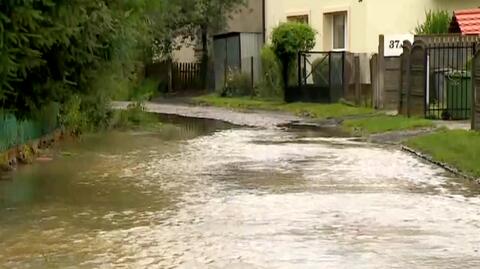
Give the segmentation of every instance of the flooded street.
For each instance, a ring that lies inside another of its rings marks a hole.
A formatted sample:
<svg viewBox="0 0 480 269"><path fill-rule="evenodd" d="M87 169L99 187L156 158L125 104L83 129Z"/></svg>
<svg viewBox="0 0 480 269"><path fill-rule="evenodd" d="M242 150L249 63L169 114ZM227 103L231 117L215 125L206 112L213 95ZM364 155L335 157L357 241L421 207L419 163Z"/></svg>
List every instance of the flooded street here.
<svg viewBox="0 0 480 269"><path fill-rule="evenodd" d="M353 139L325 137L308 130L290 130L235 127L219 122L201 120L169 119L171 123L159 132L115 132L84 137L82 141L66 142L56 150L54 161L23 167L0 183L0 268L480 268L480 187L457 178L436 167L419 160L397 149L358 142Z"/></svg>

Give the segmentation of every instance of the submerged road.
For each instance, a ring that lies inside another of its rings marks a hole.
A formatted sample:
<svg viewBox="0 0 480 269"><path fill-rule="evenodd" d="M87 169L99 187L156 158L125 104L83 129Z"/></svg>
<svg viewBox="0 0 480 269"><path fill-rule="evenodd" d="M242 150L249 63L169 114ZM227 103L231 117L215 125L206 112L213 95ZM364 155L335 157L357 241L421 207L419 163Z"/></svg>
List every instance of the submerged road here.
<svg viewBox="0 0 480 269"><path fill-rule="evenodd" d="M165 117L166 126L158 132L115 132L85 137L83 141L62 145L61 151L69 151L69 157L59 156L52 162L25 167L13 174L11 180L0 182L0 267L7 268L408 268L480 268L480 192L478 187L392 147L374 145L345 138L325 137L312 131L271 128L258 128L260 122L267 127L285 120L263 115L257 119L243 115L227 121L256 127L235 127L221 122ZM223 111L218 117L224 121L228 116ZM204 118L206 112L194 112ZM162 106L161 112L166 113L167 106ZM177 109L177 114L188 114Z"/></svg>

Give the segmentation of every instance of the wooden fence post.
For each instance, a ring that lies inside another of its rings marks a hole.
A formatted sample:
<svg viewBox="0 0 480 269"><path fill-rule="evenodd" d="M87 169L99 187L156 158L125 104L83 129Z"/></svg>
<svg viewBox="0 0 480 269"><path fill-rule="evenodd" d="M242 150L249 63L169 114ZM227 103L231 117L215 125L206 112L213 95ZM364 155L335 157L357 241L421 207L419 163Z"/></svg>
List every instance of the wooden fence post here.
<svg viewBox="0 0 480 269"><path fill-rule="evenodd" d="M371 103L371 107L375 108L377 104L376 101L376 94L378 91L378 71L377 64L378 54L374 54L370 60L370 71L372 90Z"/></svg>
<svg viewBox="0 0 480 269"><path fill-rule="evenodd" d="M401 56L401 70L400 91L399 112L400 114L410 116L409 102L411 79L411 72L410 74L411 69L410 65L411 65L410 59L411 55L411 51L412 45L408 40L403 42L403 52Z"/></svg>
<svg viewBox="0 0 480 269"><path fill-rule="evenodd" d="M355 77L354 75L355 81L355 103L356 105L360 105L361 101L361 80L360 75L361 77L360 70L360 57L359 55L355 55L354 58L354 63Z"/></svg>
<svg viewBox="0 0 480 269"><path fill-rule="evenodd" d="M409 114L415 116L425 116L426 106L426 99L425 95L426 87L427 65L426 46L423 41L418 41L413 44L410 56L410 76L409 97L408 106Z"/></svg>
<svg viewBox="0 0 480 269"><path fill-rule="evenodd" d="M254 58L255 57L251 56L250 69L251 73L250 71L251 81L251 97L253 98L255 95L255 89L254 91L255 87L254 74Z"/></svg>
<svg viewBox="0 0 480 269"><path fill-rule="evenodd" d="M380 109L384 108L384 99L385 83L384 79L385 65L385 56L384 39L384 35L380 35L379 38L379 46L377 60L377 83L376 104L376 108Z"/></svg>
<svg viewBox="0 0 480 269"><path fill-rule="evenodd" d="M476 49L476 53L473 59L472 74L472 114L471 129L473 130L480 131L480 50L480 44Z"/></svg>

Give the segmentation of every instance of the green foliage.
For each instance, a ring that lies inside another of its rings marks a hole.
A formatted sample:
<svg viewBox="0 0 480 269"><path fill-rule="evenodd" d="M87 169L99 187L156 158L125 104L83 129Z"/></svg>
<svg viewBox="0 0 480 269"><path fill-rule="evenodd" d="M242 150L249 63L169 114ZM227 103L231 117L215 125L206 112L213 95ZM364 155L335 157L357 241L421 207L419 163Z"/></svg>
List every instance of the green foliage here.
<svg viewBox="0 0 480 269"><path fill-rule="evenodd" d="M401 116L394 116L378 115L380 116L368 117L359 119L355 119L347 120L343 123L345 128L360 135L380 133L392 131L398 131L415 129L422 128L430 128L434 126L432 122L428 120L420 118L409 118Z"/></svg>
<svg viewBox="0 0 480 269"><path fill-rule="evenodd" d="M256 109L289 112L301 116L323 119L328 118L336 118L348 116L371 114L375 112L373 109L361 107L354 107L341 104L328 104L306 103L286 103L279 101L253 99L249 97L237 98L226 98L210 95L195 97L194 100L202 104L235 109Z"/></svg>
<svg viewBox="0 0 480 269"><path fill-rule="evenodd" d="M281 70L282 66L279 60L270 46L265 46L261 52L262 76L258 91L258 95L263 98L274 99L283 97L283 91L284 87L282 79L282 75Z"/></svg>
<svg viewBox="0 0 480 269"><path fill-rule="evenodd" d="M146 79L138 86L133 88L133 89L130 94L129 99L129 100L134 101L140 102L144 101L148 101L150 100L157 95L159 91L158 91L160 84L161 83L157 80L153 79Z"/></svg>
<svg viewBox="0 0 480 269"><path fill-rule="evenodd" d="M1 1L0 6L0 100L1 107L6 110L14 111L19 117L27 117L54 101L66 106L74 95L80 98L80 110L92 125L103 124L108 113L108 105L111 98L119 88L130 87L135 84L136 66L148 56L146 52L152 43L148 12L155 11L151 7L156 2L165 2L152 0L79 0L65 1L39 0L41 1L26 0L22 1Z"/></svg>
<svg viewBox="0 0 480 269"><path fill-rule="evenodd" d="M311 65L312 71L312 75L313 81L315 85L323 87L327 87L329 84L329 65L328 58L321 57L314 60Z"/></svg>
<svg viewBox="0 0 480 269"><path fill-rule="evenodd" d="M452 19L452 15L447 11L438 10L440 11L434 11L430 10L425 13L426 17L425 22L416 26L415 31L416 34L441 34L448 33Z"/></svg>
<svg viewBox="0 0 480 269"><path fill-rule="evenodd" d="M314 48L315 44L315 38L316 32L312 27L304 23L292 22L287 22L281 24L274 29L272 33L272 46L273 50L282 63L282 76L284 81L284 85L290 86L296 84L298 75L295 69L296 62L295 58L298 53L302 51L308 51Z"/></svg>
<svg viewBox="0 0 480 269"><path fill-rule="evenodd" d="M246 5L247 0L178 0L174 1L170 0L156 1L155 11L150 15L151 24L154 34L155 39L153 55L158 59L171 57L171 52L182 45L185 40L191 40L198 37L199 32L205 36L205 40L200 40L206 43L208 49L208 38L213 33L224 30L227 25L227 21L231 14L235 13L238 9Z"/></svg>
<svg viewBox="0 0 480 269"><path fill-rule="evenodd" d="M272 35L272 47L275 53L280 59L286 57L290 59L295 56L298 52L303 51L308 51L314 48L315 44L315 37L316 33L314 29L310 26L306 24L302 23L292 22L287 22L281 24L273 30Z"/></svg>
<svg viewBox="0 0 480 269"><path fill-rule="evenodd" d="M407 143L408 146L427 154L434 158L437 161L449 164L459 169L476 177L480 177L480 166L477 164L480 157L480 133L471 131L457 130L454 131L444 130L436 133L410 139Z"/></svg>
<svg viewBox="0 0 480 269"><path fill-rule="evenodd" d="M72 131L76 133L80 132L83 130L87 129L88 124L87 117L81 109L82 101L81 97L77 95L73 95L64 105L62 108L62 114L61 112L60 122L63 126Z"/></svg>
<svg viewBox="0 0 480 269"><path fill-rule="evenodd" d="M146 112L144 106L142 102L135 102L129 106L126 110L117 111L114 116L112 122L112 127L120 129L133 129L141 127L144 128L153 127L157 126L161 124L155 116L154 114Z"/></svg>
<svg viewBox="0 0 480 269"><path fill-rule="evenodd" d="M222 89L221 96L226 97L234 97L247 96L252 95L252 90L253 92L252 86L251 79L249 75L238 71L230 71L227 76L227 81L226 79L225 87Z"/></svg>

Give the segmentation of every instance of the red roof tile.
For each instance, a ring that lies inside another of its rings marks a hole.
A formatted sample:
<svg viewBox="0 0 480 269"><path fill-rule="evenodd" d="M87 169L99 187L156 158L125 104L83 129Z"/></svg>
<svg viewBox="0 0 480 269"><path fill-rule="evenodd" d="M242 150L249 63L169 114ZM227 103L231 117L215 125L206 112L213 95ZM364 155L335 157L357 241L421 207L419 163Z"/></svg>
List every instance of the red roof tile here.
<svg viewBox="0 0 480 269"><path fill-rule="evenodd" d="M454 12L454 22L455 20L458 25L462 34L467 35L476 35L480 34L480 8L477 9L461 10L459 10Z"/></svg>

